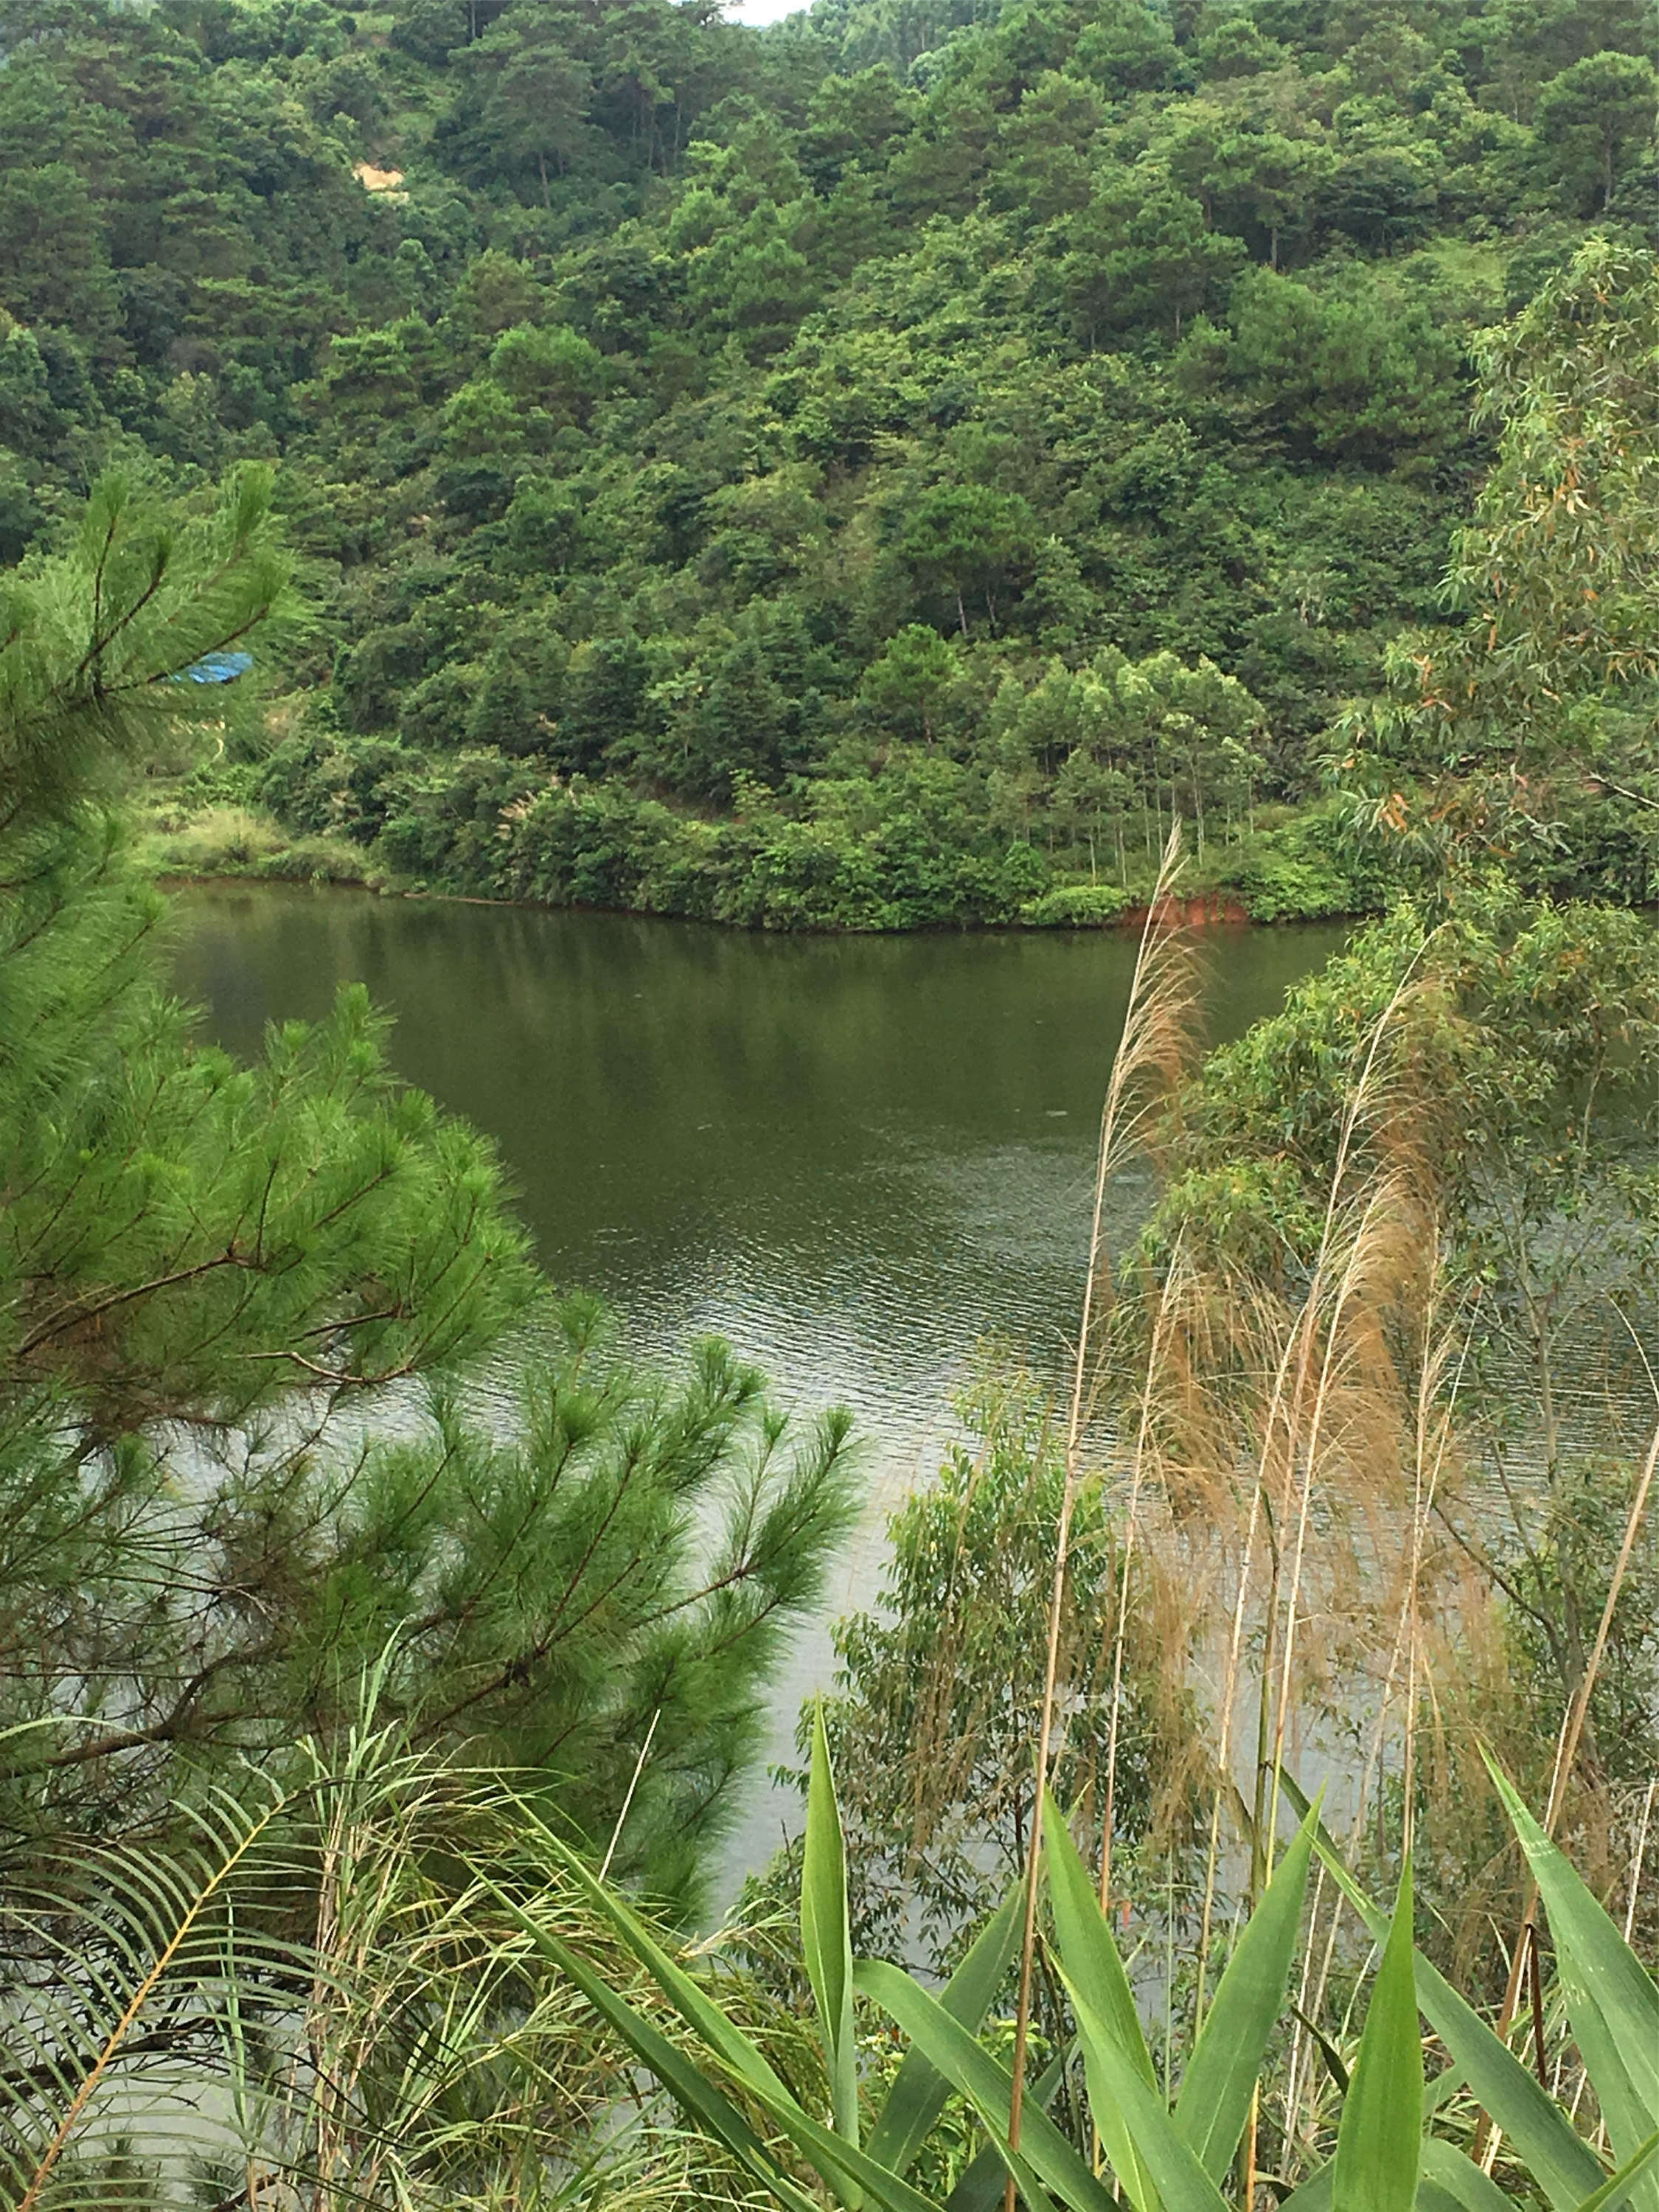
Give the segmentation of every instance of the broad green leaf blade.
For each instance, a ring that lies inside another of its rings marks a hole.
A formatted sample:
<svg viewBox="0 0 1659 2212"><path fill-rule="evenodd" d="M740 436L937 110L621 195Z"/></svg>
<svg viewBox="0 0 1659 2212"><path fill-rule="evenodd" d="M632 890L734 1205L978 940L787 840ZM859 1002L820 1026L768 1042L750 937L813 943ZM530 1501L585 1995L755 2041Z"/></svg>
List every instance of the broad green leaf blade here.
<svg viewBox="0 0 1659 2212"><path fill-rule="evenodd" d="M939 2212L931 2201L806 2114L759 2051L657 1943L637 1914L596 1878L579 1857L526 1805L522 1814L544 1845L569 1872L584 1893L623 1937L684 2018L775 2119L844 2202L855 2205L862 2187L885 2212ZM491 1890L508 1913L545 1949L555 1939L494 1884Z"/></svg>
<svg viewBox="0 0 1659 2212"><path fill-rule="evenodd" d="M1419 2004L1475 2098L1504 2131L1556 2212L1574 2212L1604 2179L1599 2164L1531 2072L1523 2066L1431 1964L1419 1954L1414 1968ZM1387 1938L1388 1919L1360 1888L1322 1823L1315 1844L1323 1864L1378 1944ZM1310 1801L1286 1776L1285 1788L1299 1814L1305 1816Z"/></svg>
<svg viewBox="0 0 1659 2212"><path fill-rule="evenodd" d="M779 2094L745 2077L744 2089L767 2111L818 2174L849 2207L865 2195L884 2212L941 2212L935 2203L878 2165L854 2144L811 2118L787 2091ZM693 2112L708 2108L721 2094L617 1993L613 1991L557 1936L492 1884L495 1899L539 1948L565 1971L665 2086ZM811 2203L796 2191L787 2200L793 2205ZM659 2072L659 2062L670 2071Z"/></svg>
<svg viewBox="0 0 1659 2212"><path fill-rule="evenodd" d="M1484 2171L1455 2147L1432 2136L1425 2140L1422 2148L1422 2172L1418 2203L1422 2208L1425 2191L1431 2188L1461 2212L1513 2212L1512 2203Z"/></svg>
<svg viewBox="0 0 1659 2212"><path fill-rule="evenodd" d="M925 2140L937 2124L951 2090L919 2045L912 2044L894 2079L866 2146L872 2156L896 2172L905 2172ZM977 2033L1012 1961L1019 1931L1023 1884L1017 1884L997 1912L989 1919L939 1995L941 2007L971 2033Z"/></svg>
<svg viewBox="0 0 1659 2212"><path fill-rule="evenodd" d="M1409 1861L1403 1870L1393 1922L1373 1987L1351 2087L1342 2106L1334 2164L1334 2212L1413 2212L1421 2166L1424 2080L1421 2034L1413 1978L1413 1896Z"/></svg>
<svg viewBox="0 0 1659 2212"><path fill-rule="evenodd" d="M1019 2200L1032 2212L1040 2212L1053 2203L1050 2192L1036 2170L1021 2154L1012 2149L1004 2140L994 2139L992 2148L1005 2176L1012 2176ZM1006 2195L1006 2179L1003 2188L999 2193L999 2203Z"/></svg>
<svg viewBox="0 0 1659 2212"><path fill-rule="evenodd" d="M1066 1976L1084 1991L1094 2011L1137 2068L1148 2087L1157 2088L1157 2078L1130 1984L1091 1877L1074 1845L1066 1821L1049 1795L1044 1791L1042 1812L1051 1903L1054 1913L1057 1946Z"/></svg>
<svg viewBox="0 0 1659 2212"><path fill-rule="evenodd" d="M1279 2209L1279 2212L1329 2212L1333 2196L1334 2162L1328 2160L1290 2193Z"/></svg>
<svg viewBox="0 0 1659 2212"><path fill-rule="evenodd" d="M1084 1993L1103 2028L1156 2095L1156 2076L1129 1983L1091 1879L1056 1805L1045 1790L1043 1796L1044 1842L1057 1948L1065 1979ZM1139 2212L1156 2212L1157 2191L1109 2083L1099 2076L1091 2041L1081 2038L1091 2114L1111 2169Z"/></svg>
<svg viewBox="0 0 1659 2212"><path fill-rule="evenodd" d="M1174 2112L1176 2125L1214 2181L1221 2182L1237 2149L1249 2112L1252 2094L1271 2036L1282 2010L1297 1939L1318 1815L1316 1806L1304 1820L1245 1928L1225 1969L1184 2076Z"/></svg>
<svg viewBox="0 0 1659 2212"><path fill-rule="evenodd" d="M878 2166L866 2153L803 2113L793 2099L783 2107L764 2095L758 2099L796 2142L802 2153L848 2205L856 2202L860 2190L884 2212L939 2212L939 2207L900 2177Z"/></svg>
<svg viewBox="0 0 1659 2212"><path fill-rule="evenodd" d="M1464 2085L1462 2069L1451 2064L1425 2084L1425 2127ZM1419 2010L1424 2009L1420 1985L1419 1990Z"/></svg>
<svg viewBox="0 0 1659 2212"><path fill-rule="evenodd" d="M1006 2160L994 2142L981 2151L958 2180L945 2204L945 2212L998 2212L1005 2196ZM1050 2106L1065 2070L1067 2054L1062 2052L1051 2060L1026 2096L1047 2112Z"/></svg>
<svg viewBox="0 0 1659 2212"><path fill-rule="evenodd" d="M1144 2185L1151 2184L1153 2203L1161 2204L1164 2212L1225 2212L1224 2201L1191 2148L1177 2131L1158 2092L1146 2082L1133 2062L1077 1986L1066 1978L1091 2082L1091 2101L1097 2126L1103 2118L1100 2102L1109 2100L1118 2124L1133 2146ZM1093 2085L1099 2083L1099 2102Z"/></svg>
<svg viewBox="0 0 1659 2212"><path fill-rule="evenodd" d="M1349 2084L1349 2069L1346 2061L1339 2047L1298 2004L1291 2002L1286 2008L1308 2034L1324 2063L1327 2075L1340 2097L1346 2096Z"/></svg>
<svg viewBox="0 0 1659 2212"><path fill-rule="evenodd" d="M654 1939L645 1923L619 1895L596 1877L580 1856L556 1836L524 1800L514 1798L520 1816L599 1912L615 1929L688 2024L751 2091L793 2104L795 2100L757 2046L732 2022ZM532 1936L538 1931L499 1890L495 1893Z"/></svg>
<svg viewBox="0 0 1659 2212"><path fill-rule="evenodd" d="M1007 2070L906 1972L884 1962L864 1961L854 1969L858 1986L880 2005L972 2107L1006 2160L1012 2082ZM1034 2099L1023 2100L1019 2165L1073 2212L1115 2212L1111 2197Z"/></svg>
<svg viewBox="0 0 1659 2212"><path fill-rule="evenodd" d="M804 1960L814 1995L829 2072L836 2130L853 2143L859 2141L857 2062L843 1838L820 1700L814 1715L800 1901L800 1925Z"/></svg>
<svg viewBox="0 0 1659 2212"><path fill-rule="evenodd" d="M1650 2136L1610 2179L1577 2209L1577 2212L1617 2212L1628 2202L1634 2190L1659 2168L1659 2131Z"/></svg>
<svg viewBox="0 0 1659 2212"><path fill-rule="evenodd" d="M1575 2212L1586 2191L1597 2184L1601 2168L1530 2070L1522 2064L1431 1963L1419 1957L1414 1968L1419 2004L1476 2100L1503 2130L1534 2181L1543 2189L1555 2212Z"/></svg>
<svg viewBox="0 0 1659 2212"><path fill-rule="evenodd" d="M1526 1856L1547 1912L1571 2029L1607 2126L1614 2156L1629 2160L1659 2125L1659 1991L1627 1942L1562 1852L1548 1838L1489 1755L1486 1762ZM1641 2204L1659 2206L1659 2179L1638 2185Z"/></svg>
<svg viewBox="0 0 1659 2212"><path fill-rule="evenodd" d="M1462 2201L1451 2194L1437 2181L1425 2176L1419 2178L1414 2203L1414 2212L1462 2212ZM1499 2191L1499 2203L1504 2205L1506 2212L1512 2212L1512 2209Z"/></svg>
<svg viewBox="0 0 1659 2212"><path fill-rule="evenodd" d="M803 2113L793 2099L781 2107L769 2097L760 2097L762 2102L813 2166L848 2205L855 2202L859 2190L884 2212L940 2212L937 2205L900 2177L878 2166L869 2154Z"/></svg>

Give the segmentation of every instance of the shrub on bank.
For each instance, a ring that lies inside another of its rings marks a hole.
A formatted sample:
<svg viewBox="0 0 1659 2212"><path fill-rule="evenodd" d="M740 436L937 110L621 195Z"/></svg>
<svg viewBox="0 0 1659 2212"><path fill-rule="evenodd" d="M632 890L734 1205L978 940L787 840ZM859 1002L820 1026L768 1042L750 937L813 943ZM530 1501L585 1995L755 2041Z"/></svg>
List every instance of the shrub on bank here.
<svg viewBox="0 0 1659 2212"><path fill-rule="evenodd" d="M1334 806L1326 802L1299 810L1265 809L1254 832L1223 852L1215 886L1237 896L1251 920L1264 923L1347 918L1384 911L1400 888L1378 849L1358 848Z"/></svg>
<svg viewBox="0 0 1659 2212"><path fill-rule="evenodd" d="M1023 908L1020 919L1033 927L1104 927L1118 921L1136 903L1134 894L1121 884L1092 883L1057 885Z"/></svg>
<svg viewBox="0 0 1659 2212"><path fill-rule="evenodd" d="M713 821L612 781L550 781L545 769L482 748L435 761L383 740L357 744L319 732L289 739L270 756L258 794L285 821L308 835L340 835L369 848L380 868L417 882L471 895L652 913L777 930L882 930L1014 923L1052 885L1052 864L1036 848L974 827L960 776L895 780L891 788L808 786L788 811L768 793L753 793L744 813Z"/></svg>
<svg viewBox="0 0 1659 2212"><path fill-rule="evenodd" d="M264 879L353 884L372 883L379 873L368 851L345 838L330 835L292 836L267 814L240 806L211 806L173 828L164 819L139 833L137 859L149 872L161 877L246 876Z"/></svg>

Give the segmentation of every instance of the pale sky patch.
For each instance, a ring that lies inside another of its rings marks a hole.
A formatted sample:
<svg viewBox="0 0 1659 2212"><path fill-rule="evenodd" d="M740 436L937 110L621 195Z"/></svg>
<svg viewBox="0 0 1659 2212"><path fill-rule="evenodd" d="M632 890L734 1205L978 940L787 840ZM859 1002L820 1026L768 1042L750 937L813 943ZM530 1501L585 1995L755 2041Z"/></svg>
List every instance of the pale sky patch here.
<svg viewBox="0 0 1659 2212"><path fill-rule="evenodd" d="M757 27L775 22L791 14L802 11L804 0L737 0L737 4L728 5L723 11L730 21Z"/></svg>

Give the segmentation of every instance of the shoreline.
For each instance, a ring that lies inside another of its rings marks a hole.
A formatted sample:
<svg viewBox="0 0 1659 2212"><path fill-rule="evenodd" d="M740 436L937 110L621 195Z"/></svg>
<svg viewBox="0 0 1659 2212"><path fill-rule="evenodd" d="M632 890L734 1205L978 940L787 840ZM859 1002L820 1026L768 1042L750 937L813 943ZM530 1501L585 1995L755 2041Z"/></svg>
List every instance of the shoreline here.
<svg viewBox="0 0 1659 2212"><path fill-rule="evenodd" d="M963 935L1088 935L1133 933L1145 928L1153 912L1147 902L1127 908L1108 920L1085 923L1022 921L923 924L888 929L813 927L782 930L712 917L639 908L495 896L353 876L288 873L261 867L179 868L164 866L155 870L152 879L163 892L223 884L313 892L348 892L416 902L442 902L538 913L601 915L763 937L887 938ZM1262 920L1251 915L1237 896L1222 891L1167 896L1160 903L1160 922L1185 928L1275 931L1355 923L1366 918L1365 912Z"/></svg>
<svg viewBox="0 0 1659 2212"><path fill-rule="evenodd" d="M239 773L210 794L186 781L143 793L132 848L144 872L162 881L266 880L349 884L386 896L436 898L547 910L651 915L769 935L872 936L976 933L1140 933L1150 917L1155 872L1129 869L1127 881L1076 876L1076 860L1018 842L992 855L938 841L892 853L879 836L823 852L806 830L767 842L768 826L740 819L708 823L684 850L605 820L562 823L558 837L505 813L485 841L474 823L426 848L403 837L363 844L337 826L292 829ZM1195 929L1354 922L1383 909L1387 885L1371 871L1334 863L1318 842L1313 811L1289 810L1247 837L1189 849L1163 918Z"/></svg>

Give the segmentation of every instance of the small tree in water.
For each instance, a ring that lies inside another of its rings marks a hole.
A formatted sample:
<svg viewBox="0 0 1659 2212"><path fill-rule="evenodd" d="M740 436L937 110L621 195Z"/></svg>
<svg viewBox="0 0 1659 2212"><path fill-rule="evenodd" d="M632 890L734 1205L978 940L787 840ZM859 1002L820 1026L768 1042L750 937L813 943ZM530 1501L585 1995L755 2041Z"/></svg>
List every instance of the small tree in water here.
<svg viewBox="0 0 1659 2212"><path fill-rule="evenodd" d="M1018 1879L1029 1845L1036 1786L1031 1756L1043 1691L1054 1545L1064 1485L1062 1440L1038 1382L991 1349L981 1376L957 1403L969 1437L950 1447L936 1478L908 1499L889 1522L890 1553L878 1607L836 1625L836 1692L823 1702L848 1838L854 1925L866 1948L899 1956L918 1939L936 1966L948 1964ZM1120 1834L1129 1848L1123 1881L1143 1850L1147 1894L1164 1895L1163 1843L1188 1832L1191 1713L1162 1641L1167 1621L1153 1576L1133 1571L1117 1747ZM1112 1498L1099 1479L1084 1482L1074 1508L1058 1676L1066 1727L1054 1771L1069 1802L1089 1804L1103 1788L1112 1733L1118 1599L1124 1567ZM803 1753L810 1736L811 1711L800 1723Z"/></svg>

